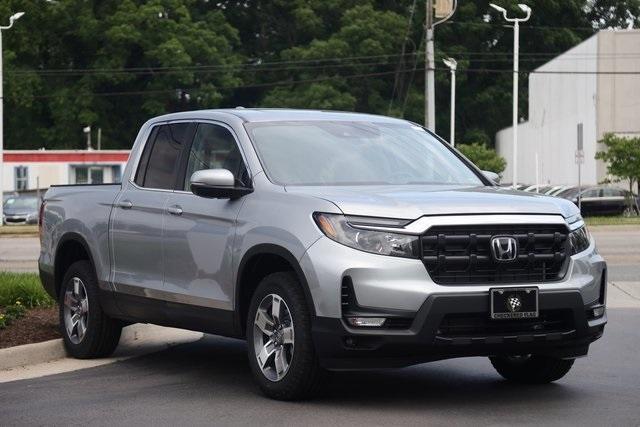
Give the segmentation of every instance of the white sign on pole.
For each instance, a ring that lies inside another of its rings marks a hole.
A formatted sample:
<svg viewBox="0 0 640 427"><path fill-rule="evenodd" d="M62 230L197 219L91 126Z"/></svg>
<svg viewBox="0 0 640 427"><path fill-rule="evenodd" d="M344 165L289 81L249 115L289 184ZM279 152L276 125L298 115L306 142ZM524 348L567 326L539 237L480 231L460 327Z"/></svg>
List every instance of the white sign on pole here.
<svg viewBox="0 0 640 427"><path fill-rule="evenodd" d="M434 14L436 18L444 18L450 15L453 11L454 4L452 0L435 0L434 2L435 14Z"/></svg>

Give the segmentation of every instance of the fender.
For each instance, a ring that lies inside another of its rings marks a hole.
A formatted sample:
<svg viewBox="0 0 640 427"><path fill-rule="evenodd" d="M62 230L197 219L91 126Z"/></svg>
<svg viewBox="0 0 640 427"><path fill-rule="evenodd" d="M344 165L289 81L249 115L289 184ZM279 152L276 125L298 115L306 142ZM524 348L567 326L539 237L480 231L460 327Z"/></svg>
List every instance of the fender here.
<svg viewBox="0 0 640 427"><path fill-rule="evenodd" d="M234 300L234 314L237 331L242 331L243 327L242 321L240 317L240 295L241 285L245 271L246 264L254 255L275 255L279 256L285 260L290 264L294 271L298 280L302 287L307 304L311 311L312 318L315 319L316 315L315 308L307 280L301 267L298 261L293 254L283 247L275 244L259 244L249 249L243 256L239 264L235 283Z"/></svg>
<svg viewBox="0 0 640 427"><path fill-rule="evenodd" d="M53 269L54 273L56 290L56 293L60 285L59 280L62 278L58 276L60 272L56 271L56 266L58 263L59 251L62 245L70 241L73 241L80 244L88 255L89 256L89 260L94 268L95 269L94 257L90 247L83 236L76 232L67 232L60 238L56 246L55 252L53 257L54 263Z"/></svg>

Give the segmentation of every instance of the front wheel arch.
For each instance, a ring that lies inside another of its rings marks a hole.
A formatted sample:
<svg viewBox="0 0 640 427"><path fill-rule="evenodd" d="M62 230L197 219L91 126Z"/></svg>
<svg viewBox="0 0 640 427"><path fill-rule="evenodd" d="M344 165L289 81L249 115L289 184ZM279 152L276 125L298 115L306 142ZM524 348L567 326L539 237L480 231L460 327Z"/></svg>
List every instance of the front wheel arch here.
<svg viewBox="0 0 640 427"><path fill-rule="evenodd" d="M268 275L277 272L290 271L294 273L304 293L306 302L313 319L316 315L315 307L308 283L301 267L295 256L284 247L273 244L261 244L253 247L246 252L240 261L236 278L234 307L235 317L235 328L239 336L244 336L247 316L251 297L262 279Z"/></svg>

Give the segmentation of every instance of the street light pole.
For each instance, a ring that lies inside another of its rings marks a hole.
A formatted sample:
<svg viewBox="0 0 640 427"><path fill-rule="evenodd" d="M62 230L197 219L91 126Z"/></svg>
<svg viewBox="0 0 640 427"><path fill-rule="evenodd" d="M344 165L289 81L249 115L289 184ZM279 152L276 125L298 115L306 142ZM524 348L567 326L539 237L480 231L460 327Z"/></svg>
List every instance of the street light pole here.
<svg viewBox="0 0 640 427"><path fill-rule="evenodd" d="M526 18L508 18L506 9L492 3L489 3L491 7L502 13L505 20L514 24L514 31L513 86L513 110L512 115L513 125L512 170L512 185L515 190L517 187L517 160L518 138L518 88L519 66L519 26L520 22L525 22L529 20L532 11L530 7L524 4L518 4L519 8L526 13Z"/></svg>
<svg viewBox="0 0 640 427"><path fill-rule="evenodd" d="M455 101L456 81L456 77L457 61L452 58L446 58L442 61L449 67L451 74L451 90L450 113L450 143L453 148L455 145Z"/></svg>
<svg viewBox="0 0 640 427"><path fill-rule="evenodd" d="M3 113L3 65L2 58L3 60L2 45L2 31L10 29L16 21L24 15L24 12L19 12L9 17L9 26L0 26L0 199L4 204L4 197L3 199L4 189L3 183L4 171L4 160L3 137L4 128L3 127L4 120ZM0 219L0 226L3 226L4 221Z"/></svg>

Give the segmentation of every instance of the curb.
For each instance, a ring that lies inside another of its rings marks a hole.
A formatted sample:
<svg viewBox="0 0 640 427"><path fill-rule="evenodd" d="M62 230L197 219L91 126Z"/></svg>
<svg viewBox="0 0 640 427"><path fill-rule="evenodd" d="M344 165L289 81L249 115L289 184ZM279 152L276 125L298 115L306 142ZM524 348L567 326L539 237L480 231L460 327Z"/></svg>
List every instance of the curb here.
<svg viewBox="0 0 640 427"><path fill-rule="evenodd" d="M61 338L52 340L38 343L28 344L2 349L0 351L0 371L7 370L18 367L48 362L66 357L66 352Z"/></svg>
<svg viewBox="0 0 640 427"><path fill-rule="evenodd" d="M132 355L161 350L183 342L193 341L202 337L201 333L161 327L155 325L139 323L127 326L123 330L118 346L120 352L116 351L112 359L117 358L119 353L128 353ZM0 349L0 372L12 370L12 369L51 362L67 358L67 354L62 339L54 339L54 340Z"/></svg>

